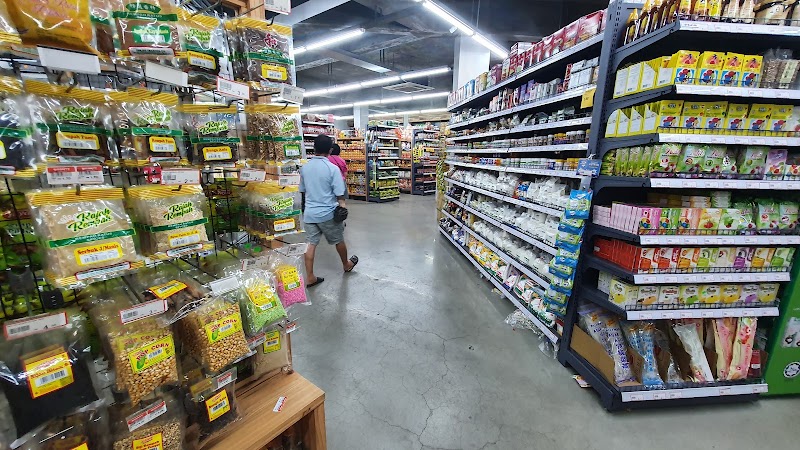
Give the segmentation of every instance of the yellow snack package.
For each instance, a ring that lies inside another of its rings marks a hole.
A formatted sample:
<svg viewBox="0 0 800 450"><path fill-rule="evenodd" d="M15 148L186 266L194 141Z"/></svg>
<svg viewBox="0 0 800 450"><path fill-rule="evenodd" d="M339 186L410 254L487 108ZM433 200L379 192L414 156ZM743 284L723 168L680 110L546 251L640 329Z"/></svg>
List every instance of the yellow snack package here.
<svg viewBox="0 0 800 450"><path fill-rule="evenodd" d="M24 30L19 34L23 44L34 46L38 45L92 53L96 53L95 49L91 46L93 31L90 19L89 0L9 0L5 2L12 21L17 30Z"/></svg>

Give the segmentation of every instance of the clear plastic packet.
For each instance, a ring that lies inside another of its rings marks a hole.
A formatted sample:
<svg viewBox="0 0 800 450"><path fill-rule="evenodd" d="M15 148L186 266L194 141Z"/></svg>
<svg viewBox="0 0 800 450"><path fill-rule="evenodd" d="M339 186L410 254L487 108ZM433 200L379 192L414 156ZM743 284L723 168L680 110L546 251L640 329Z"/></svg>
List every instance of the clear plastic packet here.
<svg viewBox="0 0 800 450"><path fill-rule="evenodd" d="M752 357L757 325L757 318L751 317L738 317L736 332L734 339L731 361L727 376L727 380L738 380L746 378L750 367L750 362Z"/></svg>
<svg viewBox="0 0 800 450"><path fill-rule="evenodd" d="M643 364L641 376L643 385L652 388L664 387L664 384L658 371L658 365L656 360L655 343L655 325L651 322L622 322L622 329L630 345L643 359Z"/></svg>
<svg viewBox="0 0 800 450"><path fill-rule="evenodd" d="M179 267L172 264L161 264L153 268L144 268L126 278L132 289L143 302L150 304L157 305L157 301L166 302L167 313L159 317L165 326L173 323L183 317L186 312L201 304L210 292L203 284L192 276L192 271L197 269Z"/></svg>
<svg viewBox="0 0 800 450"><path fill-rule="evenodd" d="M224 29L219 19L205 14L192 14L179 7L178 12L178 30L182 48L185 53L181 54L183 68L189 75L189 84L216 83L216 78L220 73L220 60L227 52Z"/></svg>
<svg viewBox="0 0 800 450"><path fill-rule="evenodd" d="M90 0L90 19L93 31L93 36L92 45L102 57L108 57L115 52L115 48L114 35L115 31L112 21L110 0Z"/></svg>
<svg viewBox="0 0 800 450"><path fill-rule="evenodd" d="M677 383L684 382L678 371L669 346L669 340L666 334L661 329L657 328L654 331L654 337L656 346L656 350L659 360L665 359L668 361L666 373L666 383Z"/></svg>
<svg viewBox="0 0 800 450"><path fill-rule="evenodd" d="M157 58L162 57L174 57L181 49L181 44L178 34L178 19L177 8L169 0L150 0L143 2L136 0L112 0L112 16L116 23L118 39L117 57Z"/></svg>
<svg viewBox="0 0 800 450"><path fill-rule="evenodd" d="M267 271L256 269L243 271L239 276L240 287L244 290L244 295L240 295L240 307L244 323L245 335L254 336L264 331L266 327L286 317L286 312L275 289L274 282Z"/></svg>
<svg viewBox="0 0 800 450"><path fill-rule="evenodd" d="M190 397L186 403L186 408L191 422L198 424L201 442L216 433L222 430L241 418L235 396L235 382L237 378L237 369L234 367L221 374L195 382L190 386Z"/></svg>
<svg viewBox="0 0 800 450"><path fill-rule="evenodd" d="M196 165L204 165L226 163L236 163L239 159L239 148L241 141L238 135L238 113L237 106L233 104L229 106L222 104L193 104L181 106L181 110L186 123L186 129L189 136L190 146L188 157L190 163Z"/></svg>
<svg viewBox="0 0 800 450"><path fill-rule="evenodd" d="M123 189L104 186L83 188L79 193L74 189L33 190L25 194L30 207L36 233L43 243L45 260L45 277L53 284L60 287L71 286L84 286L96 281L119 275L125 271L143 266L136 252L133 239L134 231L133 226L123 205Z"/></svg>
<svg viewBox="0 0 800 450"><path fill-rule="evenodd" d="M271 328L249 340L250 347L255 353L252 359L253 377L271 376L281 371L290 371L292 367L291 362L291 351L288 342L285 327L277 326Z"/></svg>
<svg viewBox="0 0 800 450"><path fill-rule="evenodd" d="M264 165L269 161L296 161L301 159L303 154L302 150L303 140L299 111L299 107L284 107L261 104L254 104L245 106L247 126L245 141L245 148L246 160L256 165Z"/></svg>
<svg viewBox="0 0 800 450"><path fill-rule="evenodd" d="M186 185L179 188L170 186L156 185L145 185L128 188L128 202L135 225L138 231L142 254L157 260L178 257L182 255L213 249L213 242L210 242L206 228L208 219L204 210L207 203L202 187L198 185Z"/></svg>
<svg viewBox="0 0 800 450"><path fill-rule="evenodd" d="M300 256L287 256L276 250L270 260L276 288L277 294L285 308L289 308L293 305L300 303L308 304L305 280L303 276L304 268L304 262Z"/></svg>
<svg viewBox="0 0 800 450"><path fill-rule="evenodd" d="M210 372L218 372L234 362L248 355L250 351L243 331L243 327L238 300L238 289L226 294L210 299L189 313L175 324L177 333L187 352L197 360Z"/></svg>
<svg viewBox="0 0 800 450"><path fill-rule="evenodd" d="M22 83L17 79L9 77L0 77L0 142L4 151L0 153L0 175L17 176L31 178L35 176L35 155L33 149L33 142L30 129L30 119L26 102L22 92ZM0 15L0 25L2 25L2 19Z"/></svg>
<svg viewBox="0 0 800 450"><path fill-rule="evenodd" d="M122 288L111 291L99 292L101 294L90 300L91 304L89 314L102 340L107 358L115 370L116 376L115 388L119 392L127 393L133 405L138 405L141 400L162 387L179 383L175 343L171 330L162 326L154 316L131 314L140 304L135 304ZM152 312L158 311L165 312L166 306L162 300L162 305L148 305L144 307Z"/></svg>
<svg viewBox="0 0 800 450"><path fill-rule="evenodd" d="M716 367L718 380L727 380L730 366L732 360L733 344L735 338L737 318L720 318L713 321L713 325L715 348L717 356Z"/></svg>
<svg viewBox="0 0 800 450"><path fill-rule="evenodd" d="M111 132L113 126L107 95L103 92L77 87L58 85L32 80L25 80L25 89L30 94L29 101L33 125L33 139L42 163L114 163L118 161L117 147Z"/></svg>
<svg viewBox="0 0 800 450"><path fill-rule="evenodd" d="M52 419L66 415L75 410L98 400L93 373L90 369L91 357L86 331L87 322L86 316L75 310L68 310L4 323L4 339L0 346L0 382L9 404L18 436L22 436Z"/></svg>
<svg viewBox="0 0 800 450"><path fill-rule="evenodd" d="M567 219L588 219L591 208L592 196L592 191L572 190L569 199L567 207L564 213L564 217Z"/></svg>
<svg viewBox="0 0 800 450"><path fill-rule="evenodd" d="M0 2L0 48L4 47L8 47L14 44L19 44L22 42L19 34L11 19L6 2Z"/></svg>
<svg viewBox="0 0 800 450"><path fill-rule="evenodd" d="M690 370L693 381L700 383L714 381L713 375L704 352L697 326L694 324L686 325L674 325L673 330L679 338L684 349L690 355Z"/></svg>
<svg viewBox="0 0 800 450"><path fill-rule="evenodd" d="M92 53L96 50L90 45L92 41L92 29L89 17L89 0L73 0L66 4L58 0L8 0L4 2L7 7L12 22L17 30L26 30L21 36L23 44L31 46L44 46Z"/></svg>
<svg viewBox="0 0 800 450"><path fill-rule="evenodd" d="M183 133L178 115L174 112L178 103L178 96L171 94L154 92L146 89L130 88L124 93L118 93L111 96L118 102L115 111L114 123L120 146L120 156L127 165L142 166L155 163L163 165L174 165L184 161Z"/></svg>
<svg viewBox="0 0 800 450"><path fill-rule="evenodd" d="M181 402L175 393L169 392L158 395L154 401L148 403L143 407L136 405L117 405L111 408L111 438L113 442L111 449L116 450L129 450L133 449L152 450L179 450L183 449L184 424L185 416Z"/></svg>
<svg viewBox="0 0 800 450"><path fill-rule="evenodd" d="M297 186L280 186L276 183L268 181L261 183L249 183L241 194L243 206L240 217L240 225L247 231L266 239L271 239L278 236L303 232L303 223L301 219L301 196Z"/></svg>
<svg viewBox="0 0 800 450"><path fill-rule="evenodd" d="M608 354L611 355L612 351L608 338L605 319L606 315L602 310L594 306L587 304L579 306L579 324L581 328L589 334L592 338L603 346Z"/></svg>
<svg viewBox="0 0 800 450"><path fill-rule="evenodd" d="M628 358L627 347L617 318L609 315L605 317L605 322L606 338L608 342L608 346L611 350L610 355L614 361L614 365L615 381L618 385L623 383L635 381Z"/></svg>
<svg viewBox="0 0 800 450"><path fill-rule="evenodd" d="M238 51L234 53L234 61L235 75L237 79L253 83L257 87L263 89L279 89L281 84L295 85L296 73L292 51L292 28L279 25L271 25L265 21L246 17L238 17L224 23L228 32L236 35L236 47Z"/></svg>
<svg viewBox="0 0 800 450"><path fill-rule="evenodd" d="M103 400L98 400L63 417L56 418L47 422L41 426L21 437L11 444L11 448L18 450L58 450L71 449L92 450L106 448L111 444L108 440L108 431L109 421L107 409Z"/></svg>

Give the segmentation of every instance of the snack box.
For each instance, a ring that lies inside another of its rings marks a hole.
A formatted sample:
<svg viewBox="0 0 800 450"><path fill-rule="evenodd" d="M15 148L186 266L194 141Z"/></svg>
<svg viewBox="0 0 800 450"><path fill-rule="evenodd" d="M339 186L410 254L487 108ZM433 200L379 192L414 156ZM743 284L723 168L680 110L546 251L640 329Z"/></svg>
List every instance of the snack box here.
<svg viewBox="0 0 800 450"><path fill-rule="evenodd" d="M668 67L662 68L659 72L659 85L678 84L693 84L696 77L697 70L697 66L699 59L699 53L694 51L681 50L672 55Z"/></svg>
<svg viewBox="0 0 800 450"><path fill-rule="evenodd" d="M661 271L670 270L674 270L678 268L678 264L680 256L680 248L666 247L659 248L658 269Z"/></svg>
<svg viewBox="0 0 800 450"><path fill-rule="evenodd" d="M720 247L716 249L716 257L711 262L712 272L719 272L728 271L732 268L734 264L736 248L734 247Z"/></svg>
<svg viewBox="0 0 800 450"><path fill-rule="evenodd" d="M700 208L681 208L678 225L678 234L696 234L698 233L700 218L702 211Z"/></svg>
<svg viewBox="0 0 800 450"><path fill-rule="evenodd" d="M636 207L634 213L638 218L638 235L644 235L657 234L658 227L660 222L661 214L661 208L655 207Z"/></svg>
<svg viewBox="0 0 800 450"><path fill-rule="evenodd" d="M658 303L664 305L680 305L680 287L677 285L660 285Z"/></svg>
<svg viewBox="0 0 800 450"><path fill-rule="evenodd" d="M778 292L780 287L780 283L762 283L758 285L757 298L758 302L763 303L772 303L777 300Z"/></svg>
<svg viewBox="0 0 800 450"><path fill-rule="evenodd" d="M636 303L638 305L652 305L657 303L659 299L659 293L660 291L659 286L640 286L638 292Z"/></svg>
<svg viewBox="0 0 800 450"><path fill-rule="evenodd" d="M698 248L697 259L695 266L695 271L705 273L710 271L711 264L712 258L712 254L716 252L716 248Z"/></svg>
<svg viewBox="0 0 800 450"><path fill-rule="evenodd" d="M614 278L610 273L601 271L598 277L598 290L606 294L610 294L610 289L611 283Z"/></svg>
<svg viewBox="0 0 800 450"><path fill-rule="evenodd" d="M680 254L678 262L678 268L680 273L689 273L693 272L697 265L697 261L699 257L699 248L680 248Z"/></svg>
<svg viewBox="0 0 800 450"><path fill-rule="evenodd" d="M724 123L724 127L726 130L733 131L744 130L746 126L746 122L750 109L750 105L746 104L741 104L729 103Z"/></svg>
<svg viewBox="0 0 800 450"><path fill-rule="evenodd" d="M654 87L661 87L673 84L670 76L668 70L671 59L671 56L664 56L653 59L651 62L652 67L655 72L655 76Z"/></svg>
<svg viewBox="0 0 800 450"><path fill-rule="evenodd" d="M703 128L715 130L722 129L725 124L726 115L728 108L728 102L724 101L718 102L707 102L703 122Z"/></svg>
<svg viewBox="0 0 800 450"><path fill-rule="evenodd" d="M610 284L609 291L609 300L614 304L622 306L622 305L635 304L638 297L639 286L629 284L617 278L613 278Z"/></svg>
<svg viewBox="0 0 800 450"><path fill-rule="evenodd" d="M618 98L626 95L626 91L628 75L628 67L620 69L616 72L616 77L615 81L613 94L613 98Z"/></svg>
<svg viewBox="0 0 800 450"><path fill-rule="evenodd" d="M561 52L563 50L564 36L565 29L563 28L552 34L552 38L551 49L550 55L554 55Z"/></svg>
<svg viewBox="0 0 800 450"><path fill-rule="evenodd" d="M657 119L655 123L656 128L650 130L646 128L650 125L646 123L644 132L658 132L660 128L672 128L679 127L680 123L681 115L684 105L684 101L680 100L663 100L654 103L657 113ZM647 110L644 114L647 115Z"/></svg>
<svg viewBox="0 0 800 450"><path fill-rule="evenodd" d="M591 38L600 33L603 27L604 19L604 9L587 15L582 18L580 22L578 37L580 43Z"/></svg>
<svg viewBox="0 0 800 450"><path fill-rule="evenodd" d="M735 87L739 87L741 76L741 72L744 61L744 55L730 52L726 54L724 63L717 83L721 86Z"/></svg>
<svg viewBox="0 0 800 450"><path fill-rule="evenodd" d="M739 151L739 156L737 160L738 170L740 175L748 179L762 179L766 169L766 160L770 147L766 146L748 146Z"/></svg>
<svg viewBox="0 0 800 450"><path fill-rule="evenodd" d="M732 284L724 284L720 286L721 294L721 301L726 304L735 303L741 301L742 289L742 285Z"/></svg>
<svg viewBox="0 0 800 450"><path fill-rule="evenodd" d="M745 121L745 128L750 134L759 135L760 133L769 129L769 121L773 107L771 104L752 104L747 118Z"/></svg>
<svg viewBox="0 0 800 450"><path fill-rule="evenodd" d="M640 62L628 67L628 73L625 92L625 95L629 95L634 94L640 91L640 86L644 62Z"/></svg>
<svg viewBox="0 0 800 450"><path fill-rule="evenodd" d="M699 285L693 284L684 284L679 287L679 296L678 300L679 304L690 305L695 304L699 302L700 290Z"/></svg>
<svg viewBox="0 0 800 450"><path fill-rule="evenodd" d="M776 249L772 247L759 247L755 249L753 254L751 264L751 268L763 269L769 267L769 262L773 259Z"/></svg>
<svg viewBox="0 0 800 450"><path fill-rule="evenodd" d="M631 114L629 122L629 126L628 135L638 135L643 133L643 119L644 105L639 105L631 108Z"/></svg>
<svg viewBox="0 0 800 450"><path fill-rule="evenodd" d="M694 129L698 129L703 128L706 106L706 102L684 102L684 104L681 116L681 128Z"/></svg>
<svg viewBox="0 0 800 450"><path fill-rule="evenodd" d="M582 19L578 19L565 27L564 30L562 49L565 50L574 46L578 43L579 38L580 26Z"/></svg>
<svg viewBox="0 0 800 450"><path fill-rule="evenodd" d="M741 87L758 87L760 82L760 78L763 66L763 57L758 55L748 55L744 58L741 75Z"/></svg>
<svg viewBox="0 0 800 450"><path fill-rule="evenodd" d="M716 234L717 230L719 229L722 212L721 208L702 208L701 211L699 226L702 234Z"/></svg>
<svg viewBox="0 0 800 450"><path fill-rule="evenodd" d="M700 173L704 160L706 152L706 146L701 144L688 144L683 147L675 169L675 173L696 175Z"/></svg>
<svg viewBox="0 0 800 450"><path fill-rule="evenodd" d="M788 125L791 117L792 117L794 108L790 105L772 105L768 129L773 132L782 132L791 131Z"/></svg>
<svg viewBox="0 0 800 450"><path fill-rule="evenodd" d="M784 179L784 175L786 172L786 165L788 157L788 153L787 149L779 149L773 148L768 151L766 159L766 165L765 178L769 180L780 180Z"/></svg>
<svg viewBox="0 0 800 450"><path fill-rule="evenodd" d="M620 114L620 110L614 110L609 116L607 123L605 137L616 137L617 135L618 126Z"/></svg>
<svg viewBox="0 0 800 450"><path fill-rule="evenodd" d="M631 108L622 108L619 114L616 135L618 137L628 136L629 134L630 119L631 113Z"/></svg>
<svg viewBox="0 0 800 450"><path fill-rule="evenodd" d="M659 226L659 234L670 235L678 234L678 230L680 218L681 208L661 208L661 212Z"/></svg>
<svg viewBox="0 0 800 450"><path fill-rule="evenodd" d="M748 304L757 302L759 289L759 284L749 283L751 284L746 284L740 285L741 287L740 301Z"/></svg>
<svg viewBox="0 0 800 450"><path fill-rule="evenodd" d="M661 61L661 57L653 60L644 62L642 64L642 70L640 78L640 91L647 91L655 88L657 83L657 74Z"/></svg>
<svg viewBox="0 0 800 450"><path fill-rule="evenodd" d="M542 60L546 60L548 58L552 55L552 48L553 36L551 35L543 38L541 42L542 42Z"/></svg>
<svg viewBox="0 0 800 450"><path fill-rule="evenodd" d="M720 52L706 51L701 54L697 66L697 77L695 80L695 84L699 85L710 86L717 85L725 60L725 52Z"/></svg>

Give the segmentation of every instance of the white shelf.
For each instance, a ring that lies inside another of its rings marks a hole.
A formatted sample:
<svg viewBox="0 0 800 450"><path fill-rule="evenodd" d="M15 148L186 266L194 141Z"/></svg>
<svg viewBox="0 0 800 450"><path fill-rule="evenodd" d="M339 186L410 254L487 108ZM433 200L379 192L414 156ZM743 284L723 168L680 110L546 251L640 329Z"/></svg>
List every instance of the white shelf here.
<svg viewBox="0 0 800 450"><path fill-rule="evenodd" d="M598 35L593 37L551 57L534 65L514 76L492 86L483 91L468 98L448 106L448 111L452 112L457 110L462 106L479 98L487 96L494 92L498 92L501 89L512 84L516 81L527 77L532 74L566 58L574 54L601 42L602 42L604 33Z"/></svg>
<svg viewBox="0 0 800 450"><path fill-rule="evenodd" d="M488 121L497 118L502 117L537 108L543 106L563 101L581 97L587 90L594 89L596 85L590 85L569 90L562 93L527 103L508 109L476 118L456 125L452 125L450 129L457 128L461 128L476 123ZM460 138L459 140L470 139L475 139L480 137L493 136L498 132L487 132ZM448 138L448 142L457 140L458 138ZM498 130L507 133L509 130Z"/></svg>
<svg viewBox="0 0 800 450"><path fill-rule="evenodd" d="M753 181L747 180L691 179L663 178L653 178L649 180L651 188L696 188L719 189L744 189L767 190L800 190L800 181Z"/></svg>
<svg viewBox="0 0 800 450"><path fill-rule="evenodd" d="M455 203L478 217L532 245L552 255L557 255L557 249L525 233L515 229L471 207L460 202L454 198L446 194L445 198Z"/></svg>
<svg viewBox="0 0 800 450"><path fill-rule="evenodd" d="M393 146L378 146L377 149L382 150L401 150L397 147Z"/></svg>
<svg viewBox="0 0 800 450"><path fill-rule="evenodd" d="M724 308L700 309L651 310L653 311L644 310L626 311L626 316L628 320L657 320L661 319L714 318L745 317L776 317L780 314L778 307L753 307L751 308Z"/></svg>
<svg viewBox="0 0 800 450"><path fill-rule="evenodd" d="M320 122L309 121L303 120L302 122L303 124L312 125L327 126L334 127L335 125L334 123Z"/></svg>
<svg viewBox="0 0 800 450"><path fill-rule="evenodd" d="M481 154L496 154L519 153L557 152L564 151L588 151L588 143L578 143L576 144L562 144L539 146L517 147L505 147L485 149L448 149L446 153Z"/></svg>
<svg viewBox="0 0 800 450"><path fill-rule="evenodd" d="M786 26L753 24L744 24L717 22L679 20L678 23L678 30L724 33L760 35L775 35L800 37L800 27L796 26Z"/></svg>
<svg viewBox="0 0 800 450"><path fill-rule="evenodd" d="M493 285L508 299L514 303L516 307L522 311L524 315L532 321L547 337L553 343L558 342L559 337L526 308L514 297L513 293L509 291L500 283L484 268L460 245L453 240L445 230L440 227L439 230L455 247L459 249L464 256L475 266L484 277L488 278Z"/></svg>
<svg viewBox="0 0 800 450"><path fill-rule="evenodd" d="M533 203L502 195L491 191L476 187L460 182L445 177L445 181L447 182L478 193L509 203L523 207L557 217L563 216L563 212L557 209L551 208Z"/></svg>
<svg viewBox="0 0 800 450"><path fill-rule="evenodd" d="M394 156L396 157L382 156L378 156L377 159L384 160L396 160L401 158ZM371 157L374 158L376 157Z"/></svg>
<svg viewBox="0 0 800 450"><path fill-rule="evenodd" d="M459 137L450 138L451 141L467 140L482 137L501 136L549 129L562 128L584 125L590 125L592 118L590 117L584 117L540 124L513 127L509 129L505 129ZM479 121L476 119L466 122L467 123Z"/></svg>
<svg viewBox="0 0 800 450"><path fill-rule="evenodd" d="M622 403L645 401L681 399L693 398L759 394L768 392L768 386L765 382L760 384L753 384L725 386L686 388L658 390L640 391L621 391Z"/></svg>
<svg viewBox="0 0 800 450"><path fill-rule="evenodd" d="M501 172L506 172L526 174L545 176L549 176L565 178L572 178L579 179L583 177L572 171L556 170L521 168L498 166L484 165L451 161L444 161L448 164L456 166Z"/></svg>
<svg viewBox="0 0 800 450"><path fill-rule="evenodd" d="M606 138L606 141L613 143L619 140L636 140L649 141L655 143L705 144L748 145L785 146L800 146L800 138L796 137L749 136L741 135L705 134L662 133L641 134L618 138L614 137Z"/></svg>
<svg viewBox="0 0 800 450"><path fill-rule="evenodd" d="M396 166L384 166L376 168L376 170L380 171L383 170L395 170L400 168ZM406 169L409 170L411 169Z"/></svg>
<svg viewBox="0 0 800 450"><path fill-rule="evenodd" d="M660 245L669 246L675 245L690 246L699 246L708 245L718 246L763 245L774 245L783 246L800 245L800 236L766 235L744 236L717 236L667 235L639 235L639 243L644 246L656 246Z"/></svg>
<svg viewBox="0 0 800 450"><path fill-rule="evenodd" d="M431 180L427 181L424 181L421 183L425 184L436 183L436 180Z"/></svg>
<svg viewBox="0 0 800 450"><path fill-rule="evenodd" d="M757 273L739 272L734 273L700 273L678 274L633 274L633 282L638 285L663 284L713 283L744 283L767 282L786 282L790 281L790 272L761 272Z"/></svg>
<svg viewBox="0 0 800 450"><path fill-rule="evenodd" d="M463 153L464 154L494 154L507 153L509 148L499 148L477 149L461 149L449 148L445 151L448 153L459 154Z"/></svg>
<svg viewBox="0 0 800 450"><path fill-rule="evenodd" d="M397 179L400 177L396 176L390 176L388 177L379 177L376 179L381 180Z"/></svg>

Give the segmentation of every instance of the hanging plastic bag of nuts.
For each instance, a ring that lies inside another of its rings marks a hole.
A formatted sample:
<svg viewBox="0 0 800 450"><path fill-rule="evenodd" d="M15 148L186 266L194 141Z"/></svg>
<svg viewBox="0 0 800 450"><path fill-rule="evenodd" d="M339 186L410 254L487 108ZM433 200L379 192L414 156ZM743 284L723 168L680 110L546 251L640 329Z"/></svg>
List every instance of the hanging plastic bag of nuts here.
<svg viewBox="0 0 800 450"><path fill-rule="evenodd" d="M234 367L216 376L207 378L197 381L191 379L190 397L186 403L186 408L191 422L198 424L201 441L209 437L228 426L240 418L235 397L235 382L237 378L237 369Z"/></svg>
<svg viewBox="0 0 800 450"><path fill-rule="evenodd" d="M140 401L160 387L179 383L174 338L169 328L163 328L154 316L167 311L167 306L164 300L143 304L134 304L126 294L118 290L116 295L108 293L95 301L90 311L92 320L102 337L108 360L112 362L116 375L116 390L127 393L133 405L137 405ZM155 312L153 316L145 317L131 313L137 311L137 307Z"/></svg>
<svg viewBox="0 0 800 450"><path fill-rule="evenodd" d="M291 353L285 328L281 326L275 326L260 334L250 339L249 344L251 349L256 352L252 359L253 375L257 377L273 375L281 371L289 372L292 370L291 359Z"/></svg>
<svg viewBox="0 0 800 450"><path fill-rule="evenodd" d="M256 269L243 271L239 276L240 285L244 292L240 293L240 304L246 335L253 336L263 331L268 326L286 317L286 313L282 304L276 293L274 285L267 271Z"/></svg>
<svg viewBox="0 0 800 450"><path fill-rule="evenodd" d="M105 93L77 87L58 85L32 80L25 80L25 89L30 95L30 105L34 128L33 139L43 163L112 163L118 160L116 145L111 132L112 126L108 97Z"/></svg>
<svg viewBox="0 0 800 450"><path fill-rule="evenodd" d="M128 188L128 202L136 226L139 230L141 249L143 255L158 259L174 258L189 253L195 253L199 251L213 249L213 243L209 241L206 228L208 221L204 209L207 203L201 185L184 185L179 189L171 186L146 185Z"/></svg>
<svg viewBox="0 0 800 450"><path fill-rule="evenodd" d="M153 449L164 450L181 450L183 446L184 424L184 413L181 402L176 393L169 392L158 396L155 401L149 403L143 409L136 405L117 405L111 409L111 431L113 442L113 450L149 450Z"/></svg>
<svg viewBox="0 0 800 450"><path fill-rule="evenodd" d="M68 414L72 411L98 400L93 374L89 367L91 359L89 343L85 333L87 320L85 315L75 310L68 310L57 313L40 315L4 323L4 340L0 346L0 382L10 407L17 435L21 436L50 420Z"/></svg>
<svg viewBox="0 0 800 450"><path fill-rule="evenodd" d="M61 450L65 449L98 450L110 447L108 435L109 418L106 405L104 400L99 400L64 417L59 417L50 421L21 437L11 444L11 448L18 450Z"/></svg>
<svg viewBox="0 0 800 450"><path fill-rule="evenodd" d="M172 165L180 163L185 155L183 144L183 134L178 117L174 111L178 103L178 96L171 94L154 92L146 89L130 88L124 93L117 93L112 96L118 103L115 112L114 125L119 136L121 158L129 165L142 166L153 163Z"/></svg>
<svg viewBox="0 0 800 450"><path fill-rule="evenodd" d="M236 35L236 47L238 51L234 53L234 64L237 79L250 82L260 89L278 90L281 84L295 85L296 71L292 51L292 28L279 25L271 25L265 21L246 17L239 17L226 22L225 26L229 33Z"/></svg>
<svg viewBox="0 0 800 450"><path fill-rule="evenodd" d="M184 54L182 54L184 70L189 74L189 84L216 83L216 78L220 73L220 60L227 52L224 30L219 19L205 14L193 14L180 7L178 11L179 23L178 29Z"/></svg>
<svg viewBox="0 0 800 450"><path fill-rule="evenodd" d="M237 124L238 112L237 107L234 103L229 106L222 104L194 104L190 105L184 105L180 108L184 115L191 145L188 155L190 164L201 165L227 163L229 167L239 160L239 147L241 140L238 136Z"/></svg>
<svg viewBox="0 0 800 450"><path fill-rule="evenodd" d="M211 299L190 312L176 323L176 330L188 353L200 362L209 372L218 372L234 362L250 354L250 350L245 339L239 305L237 289L233 291Z"/></svg>

